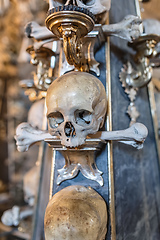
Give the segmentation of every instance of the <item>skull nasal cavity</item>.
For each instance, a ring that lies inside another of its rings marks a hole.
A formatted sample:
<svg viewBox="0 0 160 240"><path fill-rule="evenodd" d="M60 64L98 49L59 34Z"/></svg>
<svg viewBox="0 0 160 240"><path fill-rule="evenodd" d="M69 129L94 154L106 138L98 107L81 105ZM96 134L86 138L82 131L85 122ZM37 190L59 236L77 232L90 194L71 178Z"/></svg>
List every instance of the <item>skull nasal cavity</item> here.
<svg viewBox="0 0 160 240"><path fill-rule="evenodd" d="M64 129L64 131L67 137L73 137L77 134L75 134L75 129L71 122L66 122Z"/></svg>

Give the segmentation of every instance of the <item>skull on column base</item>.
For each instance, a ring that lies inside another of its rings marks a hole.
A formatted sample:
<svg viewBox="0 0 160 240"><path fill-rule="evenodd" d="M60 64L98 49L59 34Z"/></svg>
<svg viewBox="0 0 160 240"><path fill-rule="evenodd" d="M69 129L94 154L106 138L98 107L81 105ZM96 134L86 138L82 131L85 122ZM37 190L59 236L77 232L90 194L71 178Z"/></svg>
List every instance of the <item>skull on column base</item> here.
<svg viewBox="0 0 160 240"><path fill-rule="evenodd" d="M87 188L82 186L70 186L65 188L54 195L51 200L50 200L46 209L44 222L45 234L45 239L48 240L58 239L73 240L77 239L78 240L101 240L105 239L105 237L107 230L107 209L106 204L102 197L95 191L91 187Z"/></svg>

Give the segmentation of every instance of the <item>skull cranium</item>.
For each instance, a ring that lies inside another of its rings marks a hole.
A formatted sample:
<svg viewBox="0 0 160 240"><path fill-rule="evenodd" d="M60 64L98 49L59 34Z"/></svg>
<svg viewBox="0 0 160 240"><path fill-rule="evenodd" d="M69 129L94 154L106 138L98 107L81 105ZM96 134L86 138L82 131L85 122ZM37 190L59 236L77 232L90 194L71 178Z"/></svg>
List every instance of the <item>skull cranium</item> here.
<svg viewBox="0 0 160 240"><path fill-rule="evenodd" d="M107 12L110 10L111 4L111 0L76 0L72 2L75 2L77 6L87 9L93 13L96 17L97 21L97 23L101 23L104 24L106 20L107 16ZM63 5L69 4L73 1L62 0L58 0L54 1L55 0L51 0L49 1L50 5L50 8L57 7Z"/></svg>
<svg viewBox="0 0 160 240"><path fill-rule="evenodd" d="M89 10L95 15L102 13L106 11L109 11L111 4L111 0L86 0L88 1L80 0L76 0L78 6L87 8Z"/></svg>
<svg viewBox="0 0 160 240"><path fill-rule="evenodd" d="M54 195L50 201L46 209L45 217L44 221L45 235L46 240L58 239L65 240L101 240L105 239L105 237L107 230L107 209L106 204L102 197L95 191L91 187L87 188L82 186L70 186L65 188Z"/></svg>
<svg viewBox="0 0 160 240"><path fill-rule="evenodd" d="M64 75L58 78L52 83L47 92L46 102L47 106L47 116L49 124L49 131L51 135L59 135L61 140L61 144L68 147L75 147L83 144L85 141L87 135L96 133L103 125L107 107L107 103L105 89L103 85L98 78L88 73L84 72L72 72Z"/></svg>

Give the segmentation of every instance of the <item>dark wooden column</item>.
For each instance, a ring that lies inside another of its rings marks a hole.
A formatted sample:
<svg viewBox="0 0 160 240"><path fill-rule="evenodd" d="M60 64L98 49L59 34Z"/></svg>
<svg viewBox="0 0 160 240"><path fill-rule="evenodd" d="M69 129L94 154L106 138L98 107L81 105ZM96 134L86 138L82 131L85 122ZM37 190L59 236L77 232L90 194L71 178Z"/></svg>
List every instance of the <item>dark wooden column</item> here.
<svg viewBox="0 0 160 240"><path fill-rule="evenodd" d="M118 143L113 144L114 179L115 183L115 198L116 220L116 240L156 240L160 239L160 175L158 159L150 106L147 87L140 89L137 97L136 104L141 115L140 116L137 121L143 123L147 126L149 133L143 148L142 150L136 150L129 146ZM125 113L129 103L128 99L122 88L119 78L119 73L123 65L129 58L129 52L131 52L127 45L127 42L111 36L111 71L112 93L112 108L113 130L127 128L129 124L129 118ZM120 22L127 14L137 15L135 0L112 0L112 5L110 13L110 23Z"/></svg>

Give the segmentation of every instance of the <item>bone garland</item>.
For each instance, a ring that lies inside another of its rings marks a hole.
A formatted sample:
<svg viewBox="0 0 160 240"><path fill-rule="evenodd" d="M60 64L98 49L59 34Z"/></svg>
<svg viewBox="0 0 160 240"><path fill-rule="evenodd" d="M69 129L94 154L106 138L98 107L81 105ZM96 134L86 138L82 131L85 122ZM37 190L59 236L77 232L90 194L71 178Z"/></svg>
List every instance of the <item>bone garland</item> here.
<svg viewBox="0 0 160 240"><path fill-rule="evenodd" d="M124 130L116 131L106 131L100 132L100 131L96 134L92 135L89 135L89 138L93 138L97 137L103 140L108 141L116 141L121 142L125 144L127 144L139 149L143 147L143 144L147 136L148 132L147 128L142 124L140 123L136 123L131 126L131 127ZM55 136L51 136L49 132L40 130L37 129L32 127L29 123L22 123L17 127L15 139L16 139L17 150L20 152L28 151L29 147L33 144L39 141L43 141L46 139L54 140L58 140L60 141L59 137Z"/></svg>
<svg viewBox="0 0 160 240"><path fill-rule="evenodd" d="M95 191L91 187L87 188L82 186L70 186L63 189L54 195L51 200L50 200L46 209L44 222L45 236L46 240L60 239L71 240L100 240L104 239L107 232L107 220L108 218L107 213L107 209L106 204L102 197Z"/></svg>

